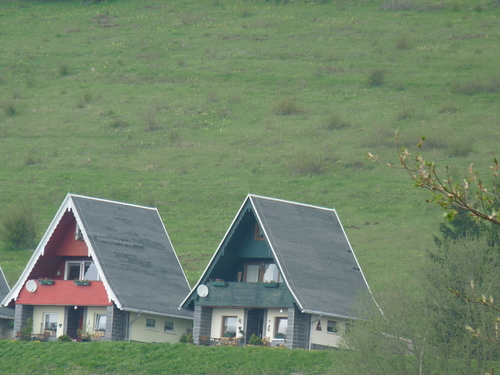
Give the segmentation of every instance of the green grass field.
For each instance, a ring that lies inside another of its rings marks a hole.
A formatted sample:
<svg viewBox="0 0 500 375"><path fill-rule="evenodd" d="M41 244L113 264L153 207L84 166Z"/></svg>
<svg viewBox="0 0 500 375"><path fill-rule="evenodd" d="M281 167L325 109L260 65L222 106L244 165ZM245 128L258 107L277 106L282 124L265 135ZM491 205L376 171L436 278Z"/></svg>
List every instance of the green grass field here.
<svg viewBox="0 0 500 375"><path fill-rule="evenodd" d="M40 238L68 192L157 207L192 285L203 270L244 199L250 193L336 208L372 290L379 294L398 282L414 286L422 250L431 245L443 212L400 171L388 169L365 160L367 151L395 162L394 132L400 129L402 144L414 145L423 134L429 137L423 151L440 166L449 165L454 178L460 179L472 161L487 181L489 164L497 152L500 130L498 60L499 62L500 4L498 0L368 0L294 1L228 0L60 1L8 0L0 2L0 217L7 215L22 202L32 207L38 217ZM349 359L348 352L313 352L260 348L210 348L181 345L114 343L42 343L0 342L0 373L17 374L302 374L339 374ZM0 264L12 286L32 253L30 249L15 251L0 245Z"/></svg>
<svg viewBox="0 0 500 375"><path fill-rule="evenodd" d="M143 344L122 342L74 343L4 342L0 342L2 363L0 374L18 375L67 374L73 375L122 374L169 374L212 375L221 374L252 375L256 374L271 375L300 374L304 375L337 374L336 368L341 368L350 355L346 352L337 352L333 355L327 351L313 352L301 350L277 349L258 347L207 347L182 344Z"/></svg>
<svg viewBox="0 0 500 375"><path fill-rule="evenodd" d="M412 273L425 246L430 246L443 211L425 201L426 193L415 189L407 175L364 160L368 150L391 162L395 160L394 132L399 128L403 144L414 145L423 134L429 137L425 152L442 166L450 164L453 175L459 179L472 160L486 178L499 141L499 110L498 47L500 6L495 1L416 0L298 1L284 2L207 0L203 1L9 1L0 3L0 143L1 217L22 201L31 205L38 216L40 237L68 192L158 207L190 282L196 282L248 192L262 195L336 208L370 285L377 292L404 280L412 284ZM0 263L12 286L32 252L1 250Z"/></svg>

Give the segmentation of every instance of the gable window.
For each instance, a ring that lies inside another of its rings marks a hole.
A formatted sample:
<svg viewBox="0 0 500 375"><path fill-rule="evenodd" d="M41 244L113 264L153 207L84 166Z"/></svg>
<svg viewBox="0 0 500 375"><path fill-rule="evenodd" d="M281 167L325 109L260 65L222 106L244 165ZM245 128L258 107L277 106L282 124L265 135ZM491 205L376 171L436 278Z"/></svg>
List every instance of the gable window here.
<svg viewBox="0 0 500 375"><path fill-rule="evenodd" d="M256 223L255 228L254 239L258 241L264 241L265 239L264 233L262 229L258 223Z"/></svg>
<svg viewBox="0 0 500 375"><path fill-rule="evenodd" d="M96 265L91 261L66 261L66 267L65 280L99 280L99 276Z"/></svg>
<svg viewBox="0 0 500 375"><path fill-rule="evenodd" d="M235 316L224 316L222 322L222 328L221 337L234 337L236 336L237 328L237 317Z"/></svg>
<svg viewBox="0 0 500 375"><path fill-rule="evenodd" d="M95 331L105 331L106 327L106 315L96 314L95 317Z"/></svg>
<svg viewBox="0 0 500 375"><path fill-rule="evenodd" d="M287 334L287 329L288 319L284 317L277 317L275 321L275 339L285 339Z"/></svg>
<svg viewBox="0 0 500 375"><path fill-rule="evenodd" d="M147 318L146 321L146 327L149 328L155 328L156 326L156 320L151 318Z"/></svg>
<svg viewBox="0 0 500 375"><path fill-rule="evenodd" d="M81 230L79 226L77 225L74 236L75 236L75 240L80 241L84 241L83 235Z"/></svg>
<svg viewBox="0 0 500 375"><path fill-rule="evenodd" d="M164 331L166 332L170 332L174 330L174 322L170 321L165 321L164 326Z"/></svg>
<svg viewBox="0 0 500 375"><path fill-rule="evenodd" d="M245 264L245 282L258 282L260 281L261 269L261 265L259 264Z"/></svg>
<svg viewBox="0 0 500 375"><path fill-rule="evenodd" d="M275 263L246 263L245 266L245 282L281 282L281 276L278 267Z"/></svg>
<svg viewBox="0 0 500 375"><path fill-rule="evenodd" d="M328 320L327 325L327 332L334 333L338 333L338 325L336 321L334 321Z"/></svg>
<svg viewBox="0 0 500 375"><path fill-rule="evenodd" d="M263 274L262 281L265 282L280 282L280 275L279 270L276 264L274 263L270 263L266 264L263 264Z"/></svg>

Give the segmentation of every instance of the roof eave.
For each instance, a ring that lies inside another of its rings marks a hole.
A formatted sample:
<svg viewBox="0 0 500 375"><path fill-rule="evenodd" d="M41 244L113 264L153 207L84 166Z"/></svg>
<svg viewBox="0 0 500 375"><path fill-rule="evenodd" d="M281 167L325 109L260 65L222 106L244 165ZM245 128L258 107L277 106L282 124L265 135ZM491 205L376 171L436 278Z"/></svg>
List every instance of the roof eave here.
<svg viewBox="0 0 500 375"><path fill-rule="evenodd" d="M122 307L122 303L117 296L114 291L111 285L108 281L103 269L100 263L100 260L92 245L92 242L88 234L87 234L85 225L72 200L71 201L72 205L71 206L73 214L78 225L82 233L84 240L87 245L88 249L88 254L93 260L95 264L104 286L107 293L109 302L114 302L119 309L123 308ZM77 195L68 194L70 198L74 196L87 199L95 199L93 198L85 197ZM99 198L94 200L100 200Z"/></svg>
<svg viewBox="0 0 500 375"><path fill-rule="evenodd" d="M175 318L190 320L194 320L194 317L188 317L180 315L171 314L152 311L141 309L130 308L126 307L123 307L119 310L132 312L136 313L147 314L153 315L170 317Z"/></svg>
<svg viewBox="0 0 500 375"><path fill-rule="evenodd" d="M14 286L0 304L0 306L7 306L12 300L16 300L21 290L33 268L41 255L43 255L46 244L47 244L64 213L69 207L68 205L70 201L70 194L67 194L60 207L50 224L44 235L33 253L28 263L21 274Z"/></svg>
<svg viewBox="0 0 500 375"><path fill-rule="evenodd" d="M175 250L173 252L174 254L180 269L184 277L184 279L189 289L190 287L190 285L186 275L182 266L179 258ZM169 242L171 249L174 249L173 245L171 241L170 237L162 220L158 210L156 209L155 209L158 216L159 223L160 221L161 223L163 228L166 236Z"/></svg>
<svg viewBox="0 0 500 375"><path fill-rule="evenodd" d="M363 280L372 299L383 316L384 314L381 308L378 304L372 292L365 276L356 256L356 255L352 247L348 237L340 220L336 211L335 210L335 215L336 215L342 231L347 242L352 255L362 276Z"/></svg>
<svg viewBox="0 0 500 375"><path fill-rule="evenodd" d="M352 316L350 316L339 314L328 312L319 311L307 309L304 309L300 312L315 315L319 315L331 317L348 320L358 320L359 318Z"/></svg>

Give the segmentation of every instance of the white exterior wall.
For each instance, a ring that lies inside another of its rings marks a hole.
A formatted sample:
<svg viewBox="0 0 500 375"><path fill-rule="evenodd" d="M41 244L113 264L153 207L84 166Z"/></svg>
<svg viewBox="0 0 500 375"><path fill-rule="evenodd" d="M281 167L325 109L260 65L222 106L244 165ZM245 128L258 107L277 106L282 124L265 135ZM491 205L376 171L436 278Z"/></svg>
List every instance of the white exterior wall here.
<svg viewBox="0 0 500 375"><path fill-rule="evenodd" d="M287 309L282 309L281 313L279 309L268 309L267 314L264 337L269 337L271 341L274 341L273 345L284 343L284 339L274 339L276 318L279 317L284 317L284 318L288 317L288 313Z"/></svg>
<svg viewBox="0 0 500 375"><path fill-rule="evenodd" d="M44 330L43 327L44 313L58 313L57 318L58 320L57 325L57 329L56 338L64 334L65 334L65 326L66 322L65 311L65 306L34 306L33 313L33 333L38 334L43 334Z"/></svg>
<svg viewBox="0 0 500 375"><path fill-rule="evenodd" d="M318 323L319 315L311 315L311 325L310 329L311 335L311 343L325 346L336 347L340 347L341 337L341 332L345 330L346 325L344 320L337 318L327 317L323 316L320 318L321 326L321 331L316 330ZM338 333L328 332L327 330L328 320L337 322Z"/></svg>
<svg viewBox="0 0 500 375"><path fill-rule="evenodd" d="M96 317L97 314L102 315L106 315L107 308L105 307L100 307L102 306L96 307L91 306L86 308L84 319L84 325L83 330L88 333L94 334L95 333Z"/></svg>
<svg viewBox="0 0 500 375"><path fill-rule="evenodd" d="M219 308L213 308L212 315L211 337L216 338L220 338L222 332L223 316L236 316L238 319L238 327L244 327L244 309ZM238 331L237 334L238 337Z"/></svg>
<svg viewBox="0 0 500 375"><path fill-rule="evenodd" d="M193 320L146 314L141 314L139 318L136 320L138 313L130 313L130 322L132 322L130 330L130 341L151 342L161 342L178 343L181 335L188 333L188 330L192 330L193 326ZM172 331L164 331L165 321L173 322L174 326ZM146 327L146 322L147 318L155 319L155 328Z"/></svg>

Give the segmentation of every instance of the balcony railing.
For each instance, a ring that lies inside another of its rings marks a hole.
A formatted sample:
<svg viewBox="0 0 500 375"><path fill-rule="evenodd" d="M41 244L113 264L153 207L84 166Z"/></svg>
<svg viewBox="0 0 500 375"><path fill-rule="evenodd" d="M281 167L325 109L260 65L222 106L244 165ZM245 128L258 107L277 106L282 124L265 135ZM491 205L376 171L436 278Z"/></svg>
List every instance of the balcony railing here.
<svg viewBox="0 0 500 375"><path fill-rule="evenodd" d="M270 284L260 283L236 282L225 282L226 286L222 288L220 285L216 287L213 282L208 282L207 285L209 292L207 296L198 298L197 304L202 306L225 307L272 308L284 308L293 306L293 301L292 296L288 289L284 283L277 284L270 288Z"/></svg>

